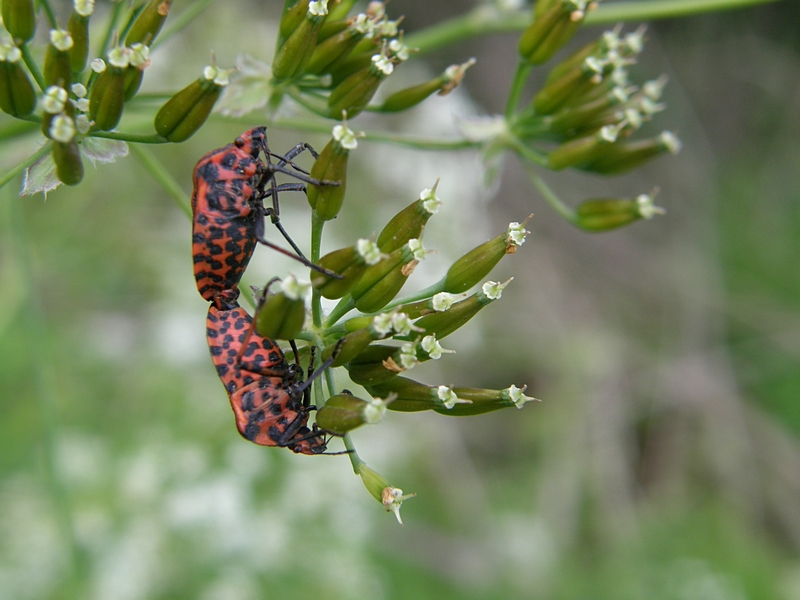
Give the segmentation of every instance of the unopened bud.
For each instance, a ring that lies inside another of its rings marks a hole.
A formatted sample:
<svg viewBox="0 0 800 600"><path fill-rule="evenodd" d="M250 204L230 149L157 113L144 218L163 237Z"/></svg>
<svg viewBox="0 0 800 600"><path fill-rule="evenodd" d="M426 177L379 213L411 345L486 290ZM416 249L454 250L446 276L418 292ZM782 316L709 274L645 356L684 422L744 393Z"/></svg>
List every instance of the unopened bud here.
<svg viewBox="0 0 800 600"><path fill-rule="evenodd" d="M66 142L54 141L52 145L52 155L56 168L56 174L59 180L63 183L70 186L77 185L82 180L84 172L79 148L74 138L74 133L75 129L72 125L73 137L70 141ZM62 116L57 116L53 121L57 121ZM69 129L65 126L60 129Z"/></svg>
<svg viewBox="0 0 800 600"><path fill-rule="evenodd" d="M358 239L356 246L336 250L322 257L318 262L319 266L341 275L341 279L334 278L314 270L311 271L311 281L313 286L318 289L323 297L330 299L337 299L342 297L350 291L360 278L369 265L375 264L385 256L378 249L373 241L366 239Z"/></svg>
<svg viewBox="0 0 800 600"><path fill-rule="evenodd" d="M108 66L95 81L90 92L89 103L89 115L99 129L106 131L113 129L120 121L123 111L124 98L125 70L129 62L129 52L127 48L118 47L109 52L108 59Z"/></svg>
<svg viewBox="0 0 800 600"><path fill-rule="evenodd" d="M377 245L382 252L392 252L401 247L413 238L420 238L425 225L430 217L438 211L442 204L435 192L439 182L438 178L433 187L424 189L420 194L419 199L407 206L393 217L384 227L377 239Z"/></svg>
<svg viewBox="0 0 800 600"><path fill-rule="evenodd" d="M269 296L259 310L256 319L256 331L263 337L273 339L290 340L295 338L302 330L305 319L305 296L311 284L297 281L294 276L290 275L282 280L277 291Z"/></svg>
<svg viewBox="0 0 800 600"><path fill-rule="evenodd" d="M0 110L15 117L27 117L35 110L37 101L36 94L32 84L20 62L21 52L17 47L10 44L0 44Z"/></svg>
<svg viewBox="0 0 800 600"><path fill-rule="evenodd" d="M365 463L361 462L358 466L357 471L370 494L383 505L387 512L393 512L401 526L400 508L404 500L414 497L416 494L404 494L401 489L391 486L385 478L367 466Z"/></svg>
<svg viewBox="0 0 800 600"><path fill-rule="evenodd" d="M311 58L317 42L318 34L327 13L327 0L308 2L308 9L304 18L288 37L275 56L272 65L273 77L279 82L302 74Z"/></svg>
<svg viewBox="0 0 800 600"><path fill-rule="evenodd" d="M327 185L323 186L309 185L307 191L308 202L321 220L330 220L336 217L341 209L346 189L346 175L349 152L357 147L356 135L347 127L346 123L333 127L332 138L317 158L310 172L311 177L321 180L339 182L339 186Z"/></svg>
<svg viewBox="0 0 800 600"><path fill-rule="evenodd" d="M74 44L73 40L69 32L65 30L54 29L50 31L50 43L47 48L45 55L43 73L45 81L48 85L59 85L66 88L72 83L72 72L70 54L70 50Z"/></svg>
<svg viewBox="0 0 800 600"><path fill-rule="evenodd" d="M486 305L500 298L503 290L513 278L503 283L499 283L490 281L485 283L478 292L460 302L455 303L446 312L437 312L424 316L415 322L416 326L422 328L429 334L435 334L438 339L442 339L465 324L479 312Z"/></svg>
<svg viewBox="0 0 800 600"><path fill-rule="evenodd" d="M34 36L36 25L36 17L34 4L34 0L2 0L2 16L5 29L9 32L16 43L20 44L30 41Z"/></svg>
<svg viewBox="0 0 800 600"><path fill-rule="evenodd" d="M125 39L125 45L130 46L137 43L141 43L150 46L162 28L168 16L172 0L150 0L141 12L132 26Z"/></svg>
<svg viewBox="0 0 800 600"><path fill-rule="evenodd" d="M612 198L594 199L583 202L576 210L577 223L581 228L591 231L606 231L627 225L642 218L649 219L658 214L665 214L664 209L653 204L653 194L642 194L635 199L621 198Z"/></svg>
<svg viewBox="0 0 800 600"><path fill-rule="evenodd" d="M426 252L419 239L411 239L402 247L394 251L385 259L367 268L362 276L351 290L351 295L358 310L368 313L376 312L388 304L398 293L420 260L425 257Z"/></svg>
<svg viewBox="0 0 800 600"><path fill-rule="evenodd" d="M319 409L316 415L316 423L321 429L337 435L342 435L364 424L375 424L383 418L386 412L387 400L377 398L366 401L349 394L339 394L329 398L323 407Z"/></svg>
<svg viewBox="0 0 800 600"><path fill-rule="evenodd" d="M154 122L157 133L172 142L177 143L187 140L204 124L210 113L222 90L228 83L229 71L220 69L212 64L204 69L203 76L177 93L164 104L158 112Z"/></svg>
<svg viewBox="0 0 800 600"><path fill-rule="evenodd" d="M506 254L514 254L517 248L523 244L527 233L525 229L526 220L521 223L511 222L507 231L499 236L480 245L457 260L449 269L444 281L444 291L452 293L458 293L466 291L483 279Z"/></svg>
<svg viewBox="0 0 800 600"><path fill-rule="evenodd" d="M607 146L604 151L586 164L582 168L589 171L604 174L615 174L635 168L655 157L666 153L677 154L681 148L680 140L672 133L664 130L659 136L650 139L628 142L620 142Z"/></svg>

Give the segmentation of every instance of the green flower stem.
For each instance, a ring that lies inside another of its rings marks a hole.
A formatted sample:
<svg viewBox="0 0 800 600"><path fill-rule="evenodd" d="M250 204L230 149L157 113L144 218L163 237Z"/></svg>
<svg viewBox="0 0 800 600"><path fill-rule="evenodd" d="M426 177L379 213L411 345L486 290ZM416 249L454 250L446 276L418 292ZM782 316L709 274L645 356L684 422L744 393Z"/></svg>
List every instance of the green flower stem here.
<svg viewBox="0 0 800 600"><path fill-rule="evenodd" d="M26 158L2 176L0 176L0 189L29 167L35 163L41 158L51 151L50 143L49 141L31 155Z"/></svg>
<svg viewBox="0 0 800 600"><path fill-rule="evenodd" d="M30 52L28 44L23 44L19 47L22 54L22 57L25 63L41 91L44 91L46 87L47 87L43 76Z"/></svg>
<svg viewBox="0 0 800 600"><path fill-rule="evenodd" d="M155 156L153 156L149 149L133 144L129 146L132 153L146 169L156 182L158 182L173 199L181 210L191 219L192 217L191 203L189 198L171 174Z"/></svg>
<svg viewBox="0 0 800 600"><path fill-rule="evenodd" d="M517 68L507 101L505 113L506 119L510 123L515 114L520 101L521 96L533 66L525 61L520 61Z"/></svg>
<svg viewBox="0 0 800 600"><path fill-rule="evenodd" d="M407 36L404 41L408 46L419 50L418 55L430 52L471 37L495 33L512 32L522 32L530 23L530 10L521 11L501 12L490 6L484 4L470 12ZM740 8L777 1L778 0L651 0L644 1L610 2L600 4L597 9L588 14L585 21L588 26L626 21L635 21L677 17L715 11Z"/></svg>
<svg viewBox="0 0 800 600"><path fill-rule="evenodd" d="M527 161L543 167L547 167L547 156L540 152L532 149L516 139L513 139L506 142L507 147L515 152Z"/></svg>
<svg viewBox="0 0 800 600"><path fill-rule="evenodd" d="M290 87L287 91L288 95L296 102L308 110L317 115L324 118L328 118L326 112L327 114L326 106L320 103L319 104L312 102L307 98L308 94L302 94L296 89Z"/></svg>
<svg viewBox="0 0 800 600"><path fill-rule="evenodd" d="M442 278L441 280L425 289L419 291L404 297L399 298L393 301L383 308L380 312L386 312L398 306L409 303L429 298L438 293L444 291L445 278Z"/></svg>
<svg viewBox="0 0 800 600"><path fill-rule="evenodd" d="M312 211L311 247L310 256L311 262L316 263L319 261L321 253L321 243L323 230L325 222L317 216L316 212ZM322 319L321 296L318 290L314 289L312 293L312 320L315 327L319 329L322 325Z"/></svg>
<svg viewBox="0 0 800 600"><path fill-rule="evenodd" d="M50 5L48 0L39 0L38 4L44 11L48 21L51 29L56 29L58 26L54 13Z"/></svg>
<svg viewBox="0 0 800 600"><path fill-rule="evenodd" d="M102 44L94 56L104 58L114 37L116 24L123 9L127 7L129 3L123 2L119 2L114 5L114 7L109 17L108 25ZM91 71L90 82L94 79L97 74Z"/></svg>
<svg viewBox="0 0 800 600"><path fill-rule="evenodd" d="M351 310L355 308L355 302L349 294L348 294L336 305L326 321L325 326L330 327L336 323L337 321Z"/></svg>
<svg viewBox="0 0 800 600"><path fill-rule="evenodd" d="M165 27L151 47L155 48L185 27L195 18L213 3L216 0L196 0L172 19L167 19Z"/></svg>
<svg viewBox="0 0 800 600"><path fill-rule="evenodd" d="M349 457L355 474L359 475L360 466L365 463L358 455L349 433L342 436L343 442ZM327 385L329 396L335 396L337 392L332 371L328 369L325 374L326 385Z"/></svg>
<svg viewBox="0 0 800 600"><path fill-rule="evenodd" d="M58 377L54 371L50 338L36 283L33 256L20 201L5 201L7 236L12 242L11 248L19 268L24 298L21 304L20 321L27 330L27 335L30 365L33 372L31 383L34 402L32 406L36 412L37 433L36 437L41 441L43 476L55 507L58 530L67 553L66 570L72 580L80 580L82 572L79 559L81 552L74 535L75 528L70 497L58 476L56 464L56 445L60 420L59 416L60 410Z"/></svg>
<svg viewBox="0 0 800 600"><path fill-rule="evenodd" d="M577 216L574 210L562 202L543 180L535 171L532 165L527 164L526 169L531 180L535 186L550 206L563 217L572 224L577 226L578 222Z"/></svg>
<svg viewBox="0 0 800 600"><path fill-rule="evenodd" d="M157 134L135 134L112 131L107 132L99 131L95 131L88 133L89 137L94 137L118 140L141 144L158 144L169 143L169 140Z"/></svg>

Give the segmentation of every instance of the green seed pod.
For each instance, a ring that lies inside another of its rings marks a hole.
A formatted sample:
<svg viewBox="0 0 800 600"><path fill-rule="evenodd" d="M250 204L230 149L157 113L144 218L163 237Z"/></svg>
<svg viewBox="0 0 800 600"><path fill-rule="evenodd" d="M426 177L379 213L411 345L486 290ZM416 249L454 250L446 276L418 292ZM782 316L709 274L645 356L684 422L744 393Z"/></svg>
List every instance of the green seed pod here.
<svg viewBox="0 0 800 600"><path fill-rule="evenodd" d="M128 48L118 47L111 50L108 55L108 64L106 68L97 79L92 87L89 98L89 113L96 126L103 131L108 131L116 127L122 116L124 101L125 72L129 64L130 52Z"/></svg>
<svg viewBox="0 0 800 600"><path fill-rule="evenodd" d="M377 312L392 300L400 290L420 260L424 259L427 253L419 239L411 239L404 246L391 253L389 257L368 268L350 292L357 309L366 313Z"/></svg>
<svg viewBox="0 0 800 600"><path fill-rule="evenodd" d="M299 0L295 4L284 13L280 21L279 30L280 37L284 39L288 38L303 21L308 11L309 4L309 0Z"/></svg>
<svg viewBox="0 0 800 600"><path fill-rule="evenodd" d="M472 318L485 306L501 297L503 291L513 278L501 283L489 281L484 284L478 292L467 298L454 304L447 310L426 315L415 322L415 326L424 329L428 334L432 334L441 340L465 324Z"/></svg>
<svg viewBox="0 0 800 600"><path fill-rule="evenodd" d="M340 83L331 93L328 99L328 116L335 118L344 111L352 118L360 113L372 99L383 79L393 71L393 66L391 62L387 61L383 55L374 55L370 66L355 73Z"/></svg>
<svg viewBox="0 0 800 600"><path fill-rule="evenodd" d="M331 19L331 10L329 5L329 13L320 29L317 41L318 45L332 37L337 35L346 30L350 26L352 19Z"/></svg>
<svg viewBox="0 0 800 600"><path fill-rule="evenodd" d="M94 9L94 0L76 0L73 5L73 10L68 21L67 30L72 38L73 42L73 46L69 49L70 61L72 72L76 74L81 72L85 69L88 58L89 46L89 21Z"/></svg>
<svg viewBox="0 0 800 600"><path fill-rule="evenodd" d="M21 44L30 41L34 36L36 25L36 17L34 4L34 0L2 0L2 16L5 29L10 33L16 44Z"/></svg>
<svg viewBox="0 0 800 600"><path fill-rule="evenodd" d="M341 0L339 1L329 2L329 13L325 21L326 25L333 22L344 20L349 12L356 3L356 0Z"/></svg>
<svg viewBox="0 0 800 600"><path fill-rule="evenodd" d="M524 394L526 387L518 388L513 385L503 390L440 386L428 386L404 377L398 377L387 382L366 388L370 394L386 398L391 394L396 394L397 398L388 405L389 410L408 412L431 410L449 416L470 416L510 407L522 408L525 402L537 400Z"/></svg>
<svg viewBox="0 0 800 600"><path fill-rule="evenodd" d="M56 169L56 175L62 183L72 186L77 184L83 179L83 167L79 149L75 139L76 127L72 118L62 113L52 119L48 136L53 140L52 149L52 154Z"/></svg>
<svg viewBox="0 0 800 600"><path fill-rule="evenodd" d="M520 38L519 49L520 55L530 63L535 65L544 63L548 60L562 47L570 40L585 18L587 12L595 8L595 3L584 0L560 0L556 2L551 2L546 9L537 12L537 17Z"/></svg>
<svg viewBox="0 0 800 600"><path fill-rule="evenodd" d="M399 511L403 501L415 496L415 494L404 494L401 489L391 486L385 478L367 466L365 462L359 462L356 471L362 479L362 481L369 493L383 505L387 512L393 512L397 518L398 522L402 525Z"/></svg>
<svg viewBox="0 0 800 600"><path fill-rule="evenodd" d="M404 369L398 366L392 356L399 351L399 347L377 344L372 344L367 347L346 365L351 380L360 385L373 385L384 382L399 375Z"/></svg>
<svg viewBox="0 0 800 600"><path fill-rule="evenodd" d="M480 245L457 260L450 268L445 277L443 291L454 293L464 292L483 279L506 254L514 254L517 248L523 244L527 233L525 229L526 220L521 223L511 222L506 232Z"/></svg>
<svg viewBox="0 0 800 600"><path fill-rule="evenodd" d="M374 340L379 339L383 336L370 327L366 327L348 334L336 342L329 345L323 350L322 359L326 360L332 357L335 349L338 352L331 366L336 367L341 366L351 361L354 357L360 353Z"/></svg>
<svg viewBox="0 0 800 600"><path fill-rule="evenodd" d="M609 125L601 128L596 134L568 141L551 152L548 156L548 168L555 170L561 170L568 167L586 165L607 153L616 140L622 127L614 125Z"/></svg>
<svg viewBox="0 0 800 600"><path fill-rule="evenodd" d="M588 82L600 83L605 69L610 69L610 63L604 63L593 57L588 57L584 62L558 79L552 82L540 90L534 98L532 104L537 113L543 115L549 115L558 111L574 95L580 95L584 84Z"/></svg>
<svg viewBox="0 0 800 600"><path fill-rule="evenodd" d="M531 25L524 31L520 38L518 47L521 57L531 62L531 58L545 41L550 31L564 18L565 11L560 2L551 2L549 7L545 10L537 12L535 19Z"/></svg>
<svg viewBox="0 0 800 600"><path fill-rule="evenodd" d="M323 186L309 185L307 189L307 195L309 203L319 218L326 221L335 218L338 214L342 206L346 189L346 175L349 152L357 147L357 141L354 132L348 128L346 122L333 128L333 137L320 154L311 169L310 174L312 178L323 180L340 182L338 186L327 185Z"/></svg>
<svg viewBox="0 0 800 600"><path fill-rule="evenodd" d="M456 64L448 67L440 76L423 83L398 91L388 97L378 110L382 112L399 112L413 107L435 93L441 96L447 95L460 85L466 70L475 63L476 59L472 58L461 65Z"/></svg>
<svg viewBox="0 0 800 600"><path fill-rule="evenodd" d="M363 400L352 395L343 393L329 398L323 407L319 409L316 415L316 425L322 429L337 435L342 435L364 424L374 424L380 421L385 415L387 402L381 399Z"/></svg>
<svg viewBox="0 0 800 600"><path fill-rule="evenodd" d="M168 16L172 0L150 0L141 12L131 27L125 39L125 45L129 47L136 43L140 43L151 46L161 29Z"/></svg>
<svg viewBox="0 0 800 600"><path fill-rule="evenodd" d="M157 133L172 142L177 143L187 140L203 125L220 95L222 88L228 84L229 71L221 70L212 64L206 67L202 77L177 93L160 108L155 118L154 124Z"/></svg>
<svg viewBox="0 0 800 600"><path fill-rule="evenodd" d="M621 87L614 87L611 91L596 99L578 106L565 108L553 117L549 124L550 131L561 133L566 133L577 129L586 130L596 130L605 125L613 123L604 121L607 115L614 115L616 109L629 100L629 94Z"/></svg>
<svg viewBox="0 0 800 600"><path fill-rule="evenodd" d="M430 298L409 304L402 305L398 308L411 319L415 319L430 314L447 311L457 301L464 298L464 294L457 295L445 292L440 292Z"/></svg>
<svg viewBox="0 0 800 600"><path fill-rule="evenodd" d="M377 239L377 244L381 252L391 253L404 245L411 239L420 238L425 225L430 217L437 213L442 204L435 192L439 182L438 178L433 187L422 190L418 199L400 211L384 226Z"/></svg>
<svg viewBox="0 0 800 600"><path fill-rule="evenodd" d="M603 153L599 154L581 168L589 171L602 174L617 174L635 168L655 157L666 153L677 154L681 148L680 140L669 131L665 131L655 138L630 142L620 142L606 146Z"/></svg>
<svg viewBox="0 0 800 600"><path fill-rule="evenodd" d="M317 43L306 68L306 72L313 74L321 74L330 71L329 67L338 60L347 57L367 32L366 14L352 20L352 24L346 26L344 30Z"/></svg>
<svg viewBox="0 0 800 600"><path fill-rule="evenodd" d="M0 110L15 117L27 117L35 110L37 101L35 90L20 62L21 52L17 47L10 44L1 44L0 49Z"/></svg>
<svg viewBox="0 0 800 600"><path fill-rule="evenodd" d="M318 34L327 13L327 0L311 1L303 20L291 34L278 51L272 63L272 72L275 80L282 81L302 74L311 57L316 46Z"/></svg>
<svg viewBox="0 0 800 600"><path fill-rule="evenodd" d="M578 226L589 231L606 231L627 225L641 218L650 219L657 214L665 214L664 209L653 205L653 194L642 194L635 199L623 198L607 198L587 200L576 209L577 221Z"/></svg>
<svg viewBox="0 0 800 600"><path fill-rule="evenodd" d="M124 98L126 102L133 98L138 91L143 80L144 70L150 65L149 54L149 48L141 43L135 43L130 49L130 65L125 69Z"/></svg>
<svg viewBox="0 0 800 600"><path fill-rule="evenodd" d="M50 31L50 43L47 48L45 56L43 72L44 78L47 85L58 85L67 88L72 84L72 71L70 54L70 50L74 44L72 37L68 31L54 29Z"/></svg>
<svg viewBox="0 0 800 600"><path fill-rule="evenodd" d="M273 339L289 340L295 339L302 330L306 315L304 297L311 284L298 282L293 276L289 275L283 279L277 292L269 296L260 308L256 317L256 330L261 336Z"/></svg>
<svg viewBox="0 0 800 600"><path fill-rule="evenodd" d="M315 270L311 270L311 278L312 286L319 290L321 295L328 299L338 299L347 294L357 282L369 265L375 264L383 258L375 243L367 239L359 239L355 246L334 251L324 256L318 261L318 265L341 275L342 279L335 279Z"/></svg>

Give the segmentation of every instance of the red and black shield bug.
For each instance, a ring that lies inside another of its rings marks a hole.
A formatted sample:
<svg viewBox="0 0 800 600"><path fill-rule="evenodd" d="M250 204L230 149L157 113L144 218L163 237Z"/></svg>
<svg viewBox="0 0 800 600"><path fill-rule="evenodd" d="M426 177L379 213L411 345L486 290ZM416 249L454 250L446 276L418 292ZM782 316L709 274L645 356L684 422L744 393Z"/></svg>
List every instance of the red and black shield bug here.
<svg viewBox="0 0 800 600"><path fill-rule="evenodd" d="M256 127L245 132L232 143L211 152L202 157L194 169L192 204L193 217L192 248L195 278L201 296L211 302L218 293L236 288L258 242L294 258L315 269L330 273L310 263L291 240L279 222L278 193L282 191L305 191L305 186L301 183L278 185L275 181L275 173L284 173L302 181L316 185L336 185L336 182L324 182L311 178L301 169L292 163L292 159L306 149L315 154L308 144L299 144L283 157L270 152L267 143L265 127ZM264 239L264 219L267 215L293 247L295 254ZM265 209L263 199L272 195L272 207ZM260 159L261 151L266 156L266 163ZM277 163L272 162L273 157L278 159Z"/></svg>
<svg viewBox="0 0 800 600"><path fill-rule="evenodd" d="M316 374L312 375L303 383L301 366L287 363L284 354L275 343L253 331L251 316L237 304L238 291L229 290L217 296L210 307L207 318L207 338L213 362L229 396L238 430L243 437L259 445L287 447L296 453L313 455L324 453L327 445L325 432L307 427L310 412L315 409L310 403L309 384Z"/></svg>

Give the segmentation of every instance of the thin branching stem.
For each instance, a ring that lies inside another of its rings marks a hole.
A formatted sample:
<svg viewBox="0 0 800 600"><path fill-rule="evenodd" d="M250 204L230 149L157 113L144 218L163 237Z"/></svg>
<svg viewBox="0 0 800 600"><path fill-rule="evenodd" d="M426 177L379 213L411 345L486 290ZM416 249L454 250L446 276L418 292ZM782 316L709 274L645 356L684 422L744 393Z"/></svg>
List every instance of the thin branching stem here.
<svg viewBox="0 0 800 600"><path fill-rule="evenodd" d="M11 181L26 169L35 163L49 152L51 148L50 142L49 141L31 155L26 158L1 177L0 178L0 188L1 188Z"/></svg>
<svg viewBox="0 0 800 600"><path fill-rule="evenodd" d="M49 24L52 29L56 29L58 26L56 18L51 6L50 5L48 0L39 0L39 5L44 11Z"/></svg>
<svg viewBox="0 0 800 600"><path fill-rule="evenodd" d="M512 85L509 94L506 106L505 115L507 121L511 122L515 114L529 76L533 66L525 61L520 61L518 65Z"/></svg>
<svg viewBox="0 0 800 600"><path fill-rule="evenodd" d="M88 133L89 137L93 137L117 140L142 144L158 144L169 143L169 140L157 134L134 134L121 132L111 131L106 132L102 131L95 131Z"/></svg>
<svg viewBox="0 0 800 600"><path fill-rule="evenodd" d="M46 83L43 76L30 51L28 44L21 44L20 49L23 60L28 68L41 91L46 90Z"/></svg>
<svg viewBox="0 0 800 600"><path fill-rule="evenodd" d="M151 47L154 48L163 43L186 26L212 4L216 0L196 0L172 19L168 19L165 27Z"/></svg>
<svg viewBox="0 0 800 600"><path fill-rule="evenodd" d="M547 185L535 170L532 165L526 164L526 170L533 184L542 195L546 202L563 217L572 224L577 226L578 220L577 216L574 210L565 204Z"/></svg>
<svg viewBox="0 0 800 600"><path fill-rule="evenodd" d="M168 194L176 203L181 210L191 219L192 217L192 212L190 199L177 182L172 175L163 165L148 149L134 144L130 146L131 152L140 162L145 168L154 180L161 185Z"/></svg>

